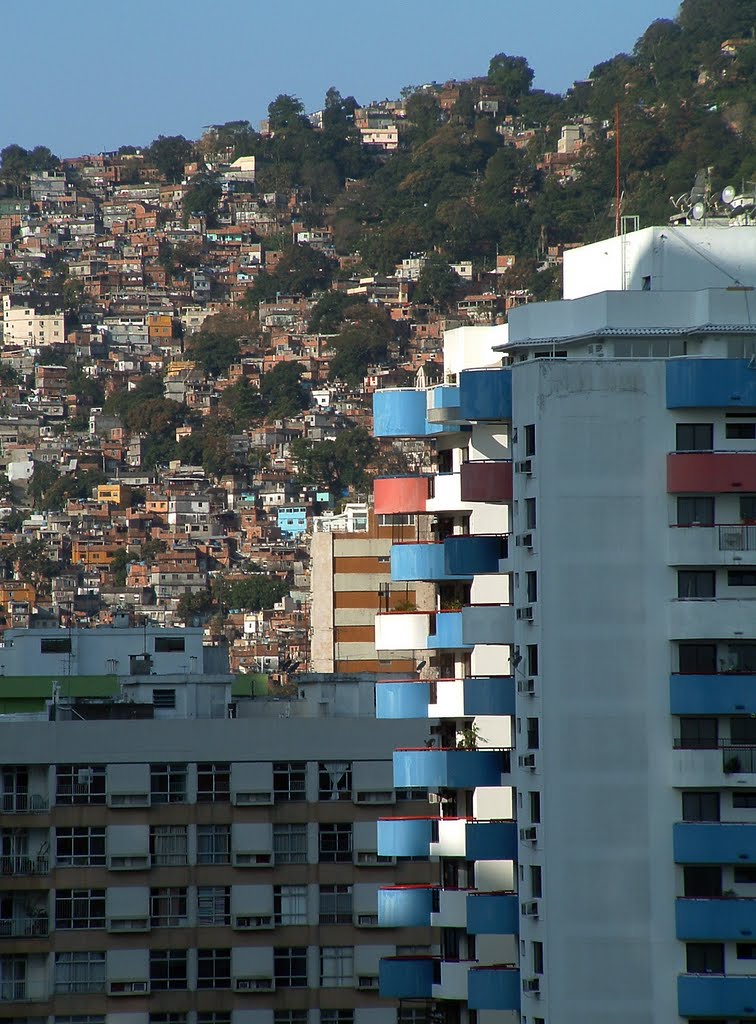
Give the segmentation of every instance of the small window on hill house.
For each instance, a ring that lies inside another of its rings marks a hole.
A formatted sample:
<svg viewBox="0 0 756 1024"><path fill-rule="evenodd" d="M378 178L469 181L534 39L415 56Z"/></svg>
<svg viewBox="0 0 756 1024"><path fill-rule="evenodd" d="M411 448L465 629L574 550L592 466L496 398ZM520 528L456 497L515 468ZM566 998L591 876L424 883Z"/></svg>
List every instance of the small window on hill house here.
<svg viewBox="0 0 756 1024"><path fill-rule="evenodd" d="M169 636L165 637L155 637L155 653L166 653L183 652L185 649L185 638L180 636Z"/></svg>

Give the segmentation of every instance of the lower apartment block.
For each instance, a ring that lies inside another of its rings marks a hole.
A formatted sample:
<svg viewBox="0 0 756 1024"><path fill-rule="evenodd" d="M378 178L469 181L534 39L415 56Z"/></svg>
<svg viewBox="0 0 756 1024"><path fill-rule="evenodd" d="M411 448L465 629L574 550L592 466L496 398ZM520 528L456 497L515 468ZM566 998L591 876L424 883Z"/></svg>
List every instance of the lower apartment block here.
<svg viewBox="0 0 756 1024"><path fill-rule="evenodd" d="M378 930L377 892L381 884L428 883L428 866L378 855L376 818L397 802L407 815L427 814L427 803L413 791L396 792L392 784L391 749L421 741L415 723L380 723L373 718L373 685L365 680L330 685L303 682L293 700L232 698L232 677L141 676L122 679L116 696L87 697L86 677L58 681L42 710L13 712L6 694L0 719L0 1020L69 1024L396 1024L398 1007L377 995L380 958L434 950L431 927ZM62 700L60 692L78 692L77 698Z"/></svg>

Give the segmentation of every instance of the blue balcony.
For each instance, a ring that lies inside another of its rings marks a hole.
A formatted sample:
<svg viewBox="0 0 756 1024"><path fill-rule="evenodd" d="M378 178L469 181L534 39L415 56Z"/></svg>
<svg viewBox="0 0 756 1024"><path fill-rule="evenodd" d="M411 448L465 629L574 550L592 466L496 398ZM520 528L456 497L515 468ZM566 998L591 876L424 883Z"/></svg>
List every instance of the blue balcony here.
<svg viewBox="0 0 756 1024"><path fill-rule="evenodd" d="M437 904L438 887L414 885L383 888L378 890L378 922L380 927L430 927L431 914L434 910L434 900Z"/></svg>
<svg viewBox="0 0 756 1024"><path fill-rule="evenodd" d="M464 572L453 576L447 569L444 543L425 543L402 543L391 545L391 580L395 582L422 581L443 581L459 579L471 579L473 571Z"/></svg>
<svg viewBox="0 0 756 1024"><path fill-rule="evenodd" d="M687 974L678 976L678 1012L681 1017L692 1017L698 1019L710 1017L721 1019L730 1018L756 1017L756 977Z"/></svg>
<svg viewBox="0 0 756 1024"><path fill-rule="evenodd" d="M756 824L684 822L675 824L673 830L674 856L676 864L729 864L756 863Z"/></svg>
<svg viewBox="0 0 756 1024"><path fill-rule="evenodd" d="M427 420L427 399L425 390L405 389L388 389L376 391L373 396L374 436L379 437L423 437L443 430L442 424L429 424Z"/></svg>
<svg viewBox="0 0 756 1024"><path fill-rule="evenodd" d="M466 649L472 646L463 641L463 623L461 611L444 611L435 613L432 617L431 632L427 639L427 650L443 650ZM432 623L435 622L435 629Z"/></svg>
<svg viewBox="0 0 756 1024"><path fill-rule="evenodd" d="M393 775L395 788L426 788L433 791L443 788L474 788L480 786L501 786L502 774L509 771L509 751L494 749L473 750L453 749L422 748L395 750L393 756Z"/></svg>
<svg viewBox="0 0 756 1024"><path fill-rule="evenodd" d="M493 645L509 645L513 643L514 637L514 608L510 605L494 604L492 605L476 605L468 606L462 609L462 635L465 642L470 644Z"/></svg>
<svg viewBox="0 0 756 1024"><path fill-rule="evenodd" d="M424 818L393 818L379 819L377 823L377 851L380 856L397 857L428 857L430 844L434 837L434 832L438 819L428 817Z"/></svg>
<svg viewBox="0 0 756 1024"><path fill-rule="evenodd" d="M465 856L467 860L481 861L502 860L516 860L518 848L517 826L515 821L501 820L503 821L471 821L466 826Z"/></svg>
<svg viewBox="0 0 756 1024"><path fill-rule="evenodd" d="M440 979L440 962L437 957L393 957L381 959L379 965L379 990L381 998L408 999L423 999L431 997L434 981Z"/></svg>
<svg viewBox="0 0 756 1024"><path fill-rule="evenodd" d="M429 388L428 393L428 408L427 417L430 424L441 423L455 423L460 421L460 390L458 386L441 385Z"/></svg>
<svg viewBox="0 0 756 1024"><path fill-rule="evenodd" d="M749 367L749 361L744 359L681 359L668 361L666 365L666 390L667 408L756 408L756 375Z"/></svg>
<svg viewBox="0 0 756 1024"><path fill-rule="evenodd" d="M756 900L748 899L729 898L725 899L676 899L676 934L678 939L685 940L740 941L743 937L750 939L756 932Z"/></svg>
<svg viewBox="0 0 756 1024"><path fill-rule="evenodd" d="M672 714L685 715L711 715L756 714L756 675L734 674L686 675L673 674L670 678L670 709Z"/></svg>
<svg viewBox="0 0 756 1024"><path fill-rule="evenodd" d="M467 420L476 420L499 421L511 420L512 412L512 399L511 368L490 368L486 369L466 370L461 372L459 378L460 409L462 417Z"/></svg>
<svg viewBox="0 0 756 1024"><path fill-rule="evenodd" d="M501 1010L520 1011L520 972L517 968L507 965L475 967L470 969L468 976L468 1007L474 1010Z"/></svg>
<svg viewBox="0 0 756 1024"><path fill-rule="evenodd" d="M500 560L507 558L507 537L496 535L475 536L471 535L450 536L444 540L445 565L446 571L452 577L469 577L479 574L494 574L500 572Z"/></svg>
<svg viewBox="0 0 756 1024"><path fill-rule="evenodd" d="M515 935L519 933L519 901L516 893L469 893L466 900L467 918L466 930L470 934L501 935Z"/></svg>
<svg viewBox="0 0 756 1024"><path fill-rule="evenodd" d="M401 681L393 682L377 683L375 691L376 699L376 718L381 719L422 719L428 717L428 706L430 698L430 686L428 682Z"/></svg>
<svg viewBox="0 0 756 1024"><path fill-rule="evenodd" d="M507 716L515 714L515 685L513 677L475 677L465 679L463 683L464 689L463 693L464 715L497 716Z"/></svg>

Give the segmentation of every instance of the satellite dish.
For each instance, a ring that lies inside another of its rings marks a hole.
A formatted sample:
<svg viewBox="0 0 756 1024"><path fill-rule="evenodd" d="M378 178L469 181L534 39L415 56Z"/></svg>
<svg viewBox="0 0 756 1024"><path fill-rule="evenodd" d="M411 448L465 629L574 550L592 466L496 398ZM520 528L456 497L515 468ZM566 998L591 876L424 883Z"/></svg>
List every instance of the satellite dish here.
<svg viewBox="0 0 756 1024"><path fill-rule="evenodd" d="M690 215L692 219L697 221L703 219L705 212L705 207L702 202L698 202L694 204L691 210Z"/></svg>
<svg viewBox="0 0 756 1024"><path fill-rule="evenodd" d="M736 191L733 185L727 185L722 192L722 202L727 205L731 204L736 195Z"/></svg>

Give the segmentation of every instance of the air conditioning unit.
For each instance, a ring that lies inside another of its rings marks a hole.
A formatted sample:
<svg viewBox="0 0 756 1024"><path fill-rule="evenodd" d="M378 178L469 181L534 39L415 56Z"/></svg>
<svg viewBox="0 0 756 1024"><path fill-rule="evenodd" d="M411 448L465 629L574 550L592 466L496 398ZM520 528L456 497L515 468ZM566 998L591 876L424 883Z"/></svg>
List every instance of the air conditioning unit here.
<svg viewBox="0 0 756 1024"><path fill-rule="evenodd" d="M274 991L274 982L272 978L235 978L233 984L234 990L240 992L269 992Z"/></svg>
<svg viewBox="0 0 756 1024"><path fill-rule="evenodd" d="M533 547L533 537L532 533L528 532L516 536L516 545L530 549Z"/></svg>
<svg viewBox="0 0 756 1024"><path fill-rule="evenodd" d="M523 992L530 993L540 993L540 979L536 977L534 978L523 979L522 986Z"/></svg>
<svg viewBox="0 0 756 1024"><path fill-rule="evenodd" d="M527 459L523 460L515 461L515 472L528 475L532 474L532 459Z"/></svg>
<svg viewBox="0 0 756 1024"><path fill-rule="evenodd" d="M525 917L536 918L539 916L538 905L538 901L529 901L521 904L521 916Z"/></svg>
<svg viewBox="0 0 756 1024"><path fill-rule="evenodd" d="M237 792L234 796L233 803L238 806L244 806L264 804L273 804L273 799L272 792Z"/></svg>
<svg viewBox="0 0 756 1024"><path fill-rule="evenodd" d="M534 825L528 827L520 828L519 835L520 840L524 842L537 842L537 829Z"/></svg>
<svg viewBox="0 0 756 1024"><path fill-rule="evenodd" d="M271 915L245 915L241 916L235 916L233 920L233 927L238 930L245 930L268 929L273 928L273 920Z"/></svg>
<svg viewBox="0 0 756 1024"><path fill-rule="evenodd" d="M272 865L272 853L236 852L232 854L232 865L239 867L265 867Z"/></svg>
<svg viewBox="0 0 756 1024"><path fill-rule="evenodd" d="M516 619L522 621L533 621L533 606L525 606L516 609Z"/></svg>
<svg viewBox="0 0 756 1024"><path fill-rule="evenodd" d="M358 914L356 923L358 927L378 927L378 914Z"/></svg>
<svg viewBox="0 0 756 1024"><path fill-rule="evenodd" d="M518 693L528 695L535 695L535 678L518 679L518 686L517 684Z"/></svg>
<svg viewBox="0 0 756 1024"><path fill-rule="evenodd" d="M112 996L127 996L135 994L144 994L149 993L149 981L145 980L133 981L112 981L108 982L108 994Z"/></svg>
<svg viewBox="0 0 756 1024"><path fill-rule="evenodd" d="M379 980L377 976L358 976L357 987L358 989L367 990L378 990Z"/></svg>
<svg viewBox="0 0 756 1024"><path fill-rule="evenodd" d="M520 755L518 758L518 763L521 768L535 769L536 765L536 755L531 753L532 754Z"/></svg>
<svg viewBox="0 0 756 1024"><path fill-rule="evenodd" d="M108 931L113 932L146 932L150 930L150 922L148 918L108 918L106 925Z"/></svg>

